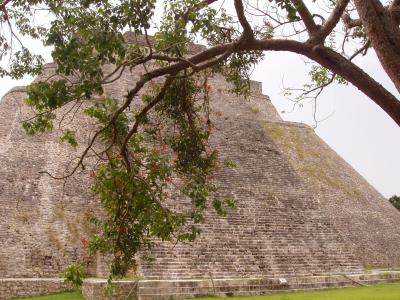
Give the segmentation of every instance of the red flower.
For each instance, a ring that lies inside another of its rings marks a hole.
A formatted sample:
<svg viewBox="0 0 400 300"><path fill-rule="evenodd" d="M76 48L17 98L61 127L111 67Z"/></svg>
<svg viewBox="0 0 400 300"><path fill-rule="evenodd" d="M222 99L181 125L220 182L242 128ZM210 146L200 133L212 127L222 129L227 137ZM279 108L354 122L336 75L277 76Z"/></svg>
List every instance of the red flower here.
<svg viewBox="0 0 400 300"><path fill-rule="evenodd" d="M85 237L81 237L80 239L81 245L85 248L87 248L89 243L87 239Z"/></svg>

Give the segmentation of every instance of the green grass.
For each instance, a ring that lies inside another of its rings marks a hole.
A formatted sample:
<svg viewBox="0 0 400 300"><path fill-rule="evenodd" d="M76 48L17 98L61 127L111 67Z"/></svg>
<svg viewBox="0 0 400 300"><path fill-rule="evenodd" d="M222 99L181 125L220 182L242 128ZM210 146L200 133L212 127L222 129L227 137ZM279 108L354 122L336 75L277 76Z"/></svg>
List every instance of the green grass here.
<svg viewBox="0 0 400 300"><path fill-rule="evenodd" d="M366 287L347 288L337 289L332 289L319 291L286 293L249 297L233 297L232 300L400 300L400 284L385 284L383 285L378 285ZM195 300L216 300L216 298L198 298Z"/></svg>
<svg viewBox="0 0 400 300"><path fill-rule="evenodd" d="M232 300L400 300L400 284L385 284L383 285L378 285L367 287L361 287L337 289L332 289L319 291L303 292L283 293L268 295L249 297L233 297ZM28 298L23 299L38 300L82 300L84 299L78 292L71 292L67 293L64 293L47 296ZM194 300L215 300L219 298L211 297L209 298L197 298ZM222 299L228 299L227 297Z"/></svg>
<svg viewBox="0 0 400 300"><path fill-rule="evenodd" d="M84 300L83 296L78 292L65 292L67 293L52 294L52 295L36 297L26 298L19 298L17 299L41 300Z"/></svg>

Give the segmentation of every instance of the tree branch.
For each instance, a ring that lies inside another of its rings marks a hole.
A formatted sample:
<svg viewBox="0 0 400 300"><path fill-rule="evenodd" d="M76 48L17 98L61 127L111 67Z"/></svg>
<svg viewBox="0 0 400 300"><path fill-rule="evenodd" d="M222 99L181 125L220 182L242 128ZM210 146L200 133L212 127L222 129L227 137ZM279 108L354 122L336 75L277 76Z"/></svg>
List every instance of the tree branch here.
<svg viewBox="0 0 400 300"><path fill-rule="evenodd" d="M127 145L130 139L133 135L133 134L137 133L138 127L142 121L143 119L149 111L151 109L163 99L165 95L167 90L172 82L174 78L173 76L169 76L166 80L162 88L155 98L143 108L139 114L135 117L136 120L134 124L123 141L121 149L121 153L124 154L127 152Z"/></svg>
<svg viewBox="0 0 400 300"><path fill-rule="evenodd" d="M234 3L235 9L240 23L243 28L243 37L245 37L244 40L252 39L254 38L254 34L251 26L246 18L244 11L244 8L242 0L235 0Z"/></svg>
<svg viewBox="0 0 400 300"><path fill-rule="evenodd" d="M317 25L315 23L312 15L305 4L302 0L293 0L291 1L297 10L306 28L310 35L313 35L318 29Z"/></svg>
<svg viewBox="0 0 400 300"><path fill-rule="evenodd" d="M349 0L342 0L337 3L337 4L333 10L329 17L323 25L319 30L317 34L313 37L313 40L322 41L329 35L336 26L340 20L340 19L344 12L349 2Z"/></svg>
<svg viewBox="0 0 400 300"><path fill-rule="evenodd" d="M399 24L400 26L400 0L394 0L390 6L389 9L389 11L392 17L398 26Z"/></svg>
<svg viewBox="0 0 400 300"><path fill-rule="evenodd" d="M393 8L397 6L400 6L400 0L394 0L391 5L390 8Z"/></svg>
<svg viewBox="0 0 400 300"><path fill-rule="evenodd" d="M324 67L330 70L350 82L365 94L379 106L400 126L400 101L392 94L355 64L341 55L329 48L322 45L314 46L308 43L303 43L295 41L285 40L275 40L265 39L263 40L256 40L249 46L247 50L256 50L267 51L271 50L276 51L289 51L303 55L315 61Z"/></svg>
<svg viewBox="0 0 400 300"><path fill-rule="evenodd" d="M12 1L10 0L5 0L0 6L0 11L6 10L5 9L6 5Z"/></svg>
<svg viewBox="0 0 400 300"><path fill-rule="evenodd" d="M362 26L362 23L360 19L352 19L348 14L344 14L342 17L343 22L347 29L352 29L350 28L358 27Z"/></svg>
<svg viewBox="0 0 400 300"><path fill-rule="evenodd" d="M313 53L307 56L333 72L336 73L345 79L350 82L371 99L379 106L400 126L400 101L380 84L356 65L341 55L324 46L318 45L313 48Z"/></svg>

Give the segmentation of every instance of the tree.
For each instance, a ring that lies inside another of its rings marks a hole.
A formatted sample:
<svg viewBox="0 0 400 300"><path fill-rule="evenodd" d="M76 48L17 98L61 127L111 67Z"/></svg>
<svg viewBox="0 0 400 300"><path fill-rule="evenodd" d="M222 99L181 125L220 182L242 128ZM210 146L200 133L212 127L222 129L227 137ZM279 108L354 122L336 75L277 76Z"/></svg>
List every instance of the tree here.
<svg viewBox="0 0 400 300"><path fill-rule="evenodd" d="M153 0L102 1L82 0L63 1L47 0L3 0L0 5L0 21L4 29L0 33L0 58L9 61L8 65L0 69L0 75L15 77L41 74L43 58L24 44L20 35L43 41L44 45L53 47L52 57L57 66L57 75L48 80L31 84L27 89L28 97L26 101L38 114L23 124L27 134L52 130L55 110L68 104L88 103L84 113L98 121L98 130L92 137L73 170L65 176L53 178L64 179L86 164L88 154L100 140L104 148L95 150L100 162L93 187L107 212L107 218L95 221L103 228L103 234L94 236L90 244L92 250L101 250L113 253L112 275L122 275L132 263L133 255L142 248L151 245L154 238L167 239L192 240L200 233L196 225L203 221L203 213L209 198L217 212L224 215L226 206L233 206L233 201L228 197L216 196L212 177L218 154L206 143L210 132L210 120L208 116L208 77L215 73L222 73L233 85L233 92L245 96L249 93L249 73L266 51L288 51L302 55L315 63L310 70L310 82L301 89L298 99L318 96L326 86L335 81L346 84L350 82L384 110L400 126L400 100L354 63L354 58L365 53L372 47L396 88L400 92L400 38L399 19L400 1L396 0L384 5L378 0L344 0L312 1L311 5L301 0L233 1L233 5L220 0L173 0L164 2L164 16L158 19L154 15L156 5L163 5ZM125 70L140 65L151 65L121 100L104 97L102 85L113 81ZM192 201L192 210L186 214L174 212L165 206L166 189L172 184ZM143 40L142 44L126 44L122 33L127 29ZM66 127L60 139L75 147L77 143L74 132ZM194 54L189 53L190 43L200 42L207 44L208 48ZM131 114L127 109L140 94L142 103ZM35 18L44 12L49 16L48 22L38 26ZM102 67L111 63L115 69L110 73L104 73ZM88 102L93 96L101 97L96 103ZM155 28L156 34L151 38L147 33ZM339 42L338 33L344 36Z"/></svg>
<svg viewBox="0 0 400 300"><path fill-rule="evenodd" d="M400 196L394 195L390 198L389 197L389 201L396 209L400 210Z"/></svg>

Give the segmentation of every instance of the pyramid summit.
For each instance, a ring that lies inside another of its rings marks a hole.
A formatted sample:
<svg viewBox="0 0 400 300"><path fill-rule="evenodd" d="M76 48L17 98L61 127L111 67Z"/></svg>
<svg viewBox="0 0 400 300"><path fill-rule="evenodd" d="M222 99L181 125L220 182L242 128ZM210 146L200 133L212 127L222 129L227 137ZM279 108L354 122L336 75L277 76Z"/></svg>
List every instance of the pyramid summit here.
<svg viewBox="0 0 400 300"><path fill-rule="evenodd" d="M136 275L140 280L135 294L140 298L180 298L209 293L229 295L259 293L277 289L310 288L352 284L356 281L400 280L400 275L393 271L384 276L376 273L359 276L372 268L393 268L400 265L400 213L349 165L315 134L312 128L303 124L283 121L274 108L268 96L263 95L260 82L251 82L251 95L247 100L230 93L231 87L221 75L209 78L212 131L209 142L218 151L221 160L229 159L236 163L234 168L221 167L216 173L215 180L221 193L232 195L237 200L237 208L228 211L227 217L218 216L213 210L206 211L206 222L201 225L202 235L193 243L157 242L150 254L155 260L150 261L138 256ZM64 181L56 181L41 171L46 170L54 174L63 174L80 153L81 148L73 149L60 144L57 130L32 137L24 133L21 123L32 115L31 109L23 104L26 94L24 87L17 87L8 92L0 102L0 276L0 299L59 291L68 288L59 277L65 267L72 262L84 262L91 277L104 278L108 271L108 260L100 255L89 256L84 244L91 233L89 217L101 211L99 202L90 191L92 179L89 168ZM122 97L143 70L139 68L124 71L117 81L104 85L105 94L118 99ZM94 128L93 122L81 114L76 114L69 122L83 145ZM104 280L92 279L85 282L83 292L88 299L103 299L102 288ZM44 80L54 74L55 64L48 64L38 80ZM132 289L132 281L120 282L121 294ZM184 199L174 198L171 204L181 208L187 205ZM61 109L57 114L59 119L64 115Z"/></svg>

